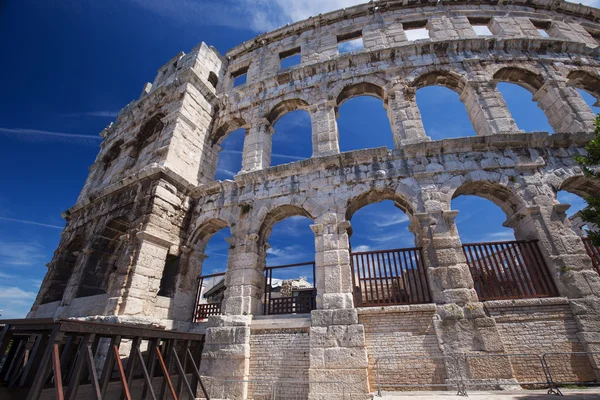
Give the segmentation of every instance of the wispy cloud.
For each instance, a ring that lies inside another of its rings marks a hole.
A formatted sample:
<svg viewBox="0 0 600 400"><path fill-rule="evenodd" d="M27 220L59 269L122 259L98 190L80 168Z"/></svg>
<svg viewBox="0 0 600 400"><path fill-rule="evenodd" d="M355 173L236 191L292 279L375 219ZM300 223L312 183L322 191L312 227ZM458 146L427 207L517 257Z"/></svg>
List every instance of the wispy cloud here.
<svg viewBox="0 0 600 400"><path fill-rule="evenodd" d="M403 224L409 221L409 217L405 214L399 212L392 216L387 217L383 219L379 219L373 222L378 227L387 227L400 224Z"/></svg>
<svg viewBox="0 0 600 400"><path fill-rule="evenodd" d="M0 134L2 134L25 140L34 141L45 141L54 140L85 144L95 144L103 139L99 136L96 136L80 134L75 134L42 130L22 128L8 128L0 127Z"/></svg>
<svg viewBox="0 0 600 400"><path fill-rule="evenodd" d="M0 262L8 265L23 266L43 264L45 255L43 254L44 250L42 246L35 242L9 241L0 241Z"/></svg>
<svg viewBox="0 0 600 400"><path fill-rule="evenodd" d="M67 117L89 117L110 118L116 118L118 115L118 111L89 111L87 112L64 113L60 116Z"/></svg>
<svg viewBox="0 0 600 400"><path fill-rule="evenodd" d="M353 248L352 249L353 252L367 252L373 250L373 249L371 246L367 245L359 245Z"/></svg>
<svg viewBox="0 0 600 400"><path fill-rule="evenodd" d="M0 315L2 319L24 318L29 310L36 296L36 293L32 291L26 291L17 287L4 287L0 286Z"/></svg>
<svg viewBox="0 0 600 400"><path fill-rule="evenodd" d="M64 229L64 226L62 226L47 224L31 221L19 219L8 218L4 217L0 217L0 221L17 222L15 223L27 224L45 227L56 229L60 229L60 230Z"/></svg>
<svg viewBox="0 0 600 400"><path fill-rule="evenodd" d="M288 0L224 0L219 3L210 3L197 0L128 0L132 3L165 18L169 18L179 22L231 27L245 29L249 28L257 32L263 32L275 29L281 26L323 13L363 3L366 0L298 0L293 2Z"/></svg>

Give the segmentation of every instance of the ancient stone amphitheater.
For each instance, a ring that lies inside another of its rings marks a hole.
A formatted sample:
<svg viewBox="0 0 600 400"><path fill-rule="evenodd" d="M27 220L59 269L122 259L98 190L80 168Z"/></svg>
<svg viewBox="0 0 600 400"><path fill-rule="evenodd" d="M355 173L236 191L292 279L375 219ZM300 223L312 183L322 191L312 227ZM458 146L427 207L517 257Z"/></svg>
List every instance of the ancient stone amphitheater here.
<svg viewBox="0 0 600 400"><path fill-rule="evenodd" d="M28 320L5 323L0 352L19 356L18 344L33 351L13 386L28 387L33 399L55 380L43 380L71 357L80 367L88 355L104 366L87 379L64 367L61 381L71 397L87 382L94 394L110 390L120 370L135 395L133 359L148 357L147 366L154 372L153 350L173 364L178 343L197 344L194 355L184 350L175 362L196 363L212 398L360 399L382 388L460 388L464 386L547 383L550 372L554 383L596 381L600 339L600 284L598 252L571 223L555 194L562 189L581 196L600 196L600 183L585 176L574 159L593 135L595 116L576 88L600 98L600 10L559 0L469 1L383 0L320 15L256 37L222 55L204 43L166 63L140 96L121 111L116 121L102 132L102 147L76 204L64 214L68 223ZM309 296L272 297L264 260L273 224L297 214L313 220L315 282ZM350 250L351 218L363 206L389 199L409 216L416 248L361 254ZM384 100L396 148L376 148L340 153L336 120L338 107L359 94ZM478 136L434 141L426 135L415 97L416 89L431 85L442 85L458 93ZM450 201L460 195L480 196L500 206L518 241L464 245L458 234ZM308 110L312 123L312 158L270 168L273 126L286 112ZM205 246L213 234L228 226L232 232L222 300L202 303L202 268ZM519 131L496 84L512 82L530 91L556 133ZM238 128L245 128L242 169L233 180L214 180L221 141ZM362 37L364 49L339 55L337 44ZM281 60L300 53L301 64L282 69ZM408 41L407 32L419 28L428 38ZM12 376L5 362L0 377L5 383ZM474 26L487 26L489 35L477 35ZM244 74L246 83L233 85Z"/></svg>

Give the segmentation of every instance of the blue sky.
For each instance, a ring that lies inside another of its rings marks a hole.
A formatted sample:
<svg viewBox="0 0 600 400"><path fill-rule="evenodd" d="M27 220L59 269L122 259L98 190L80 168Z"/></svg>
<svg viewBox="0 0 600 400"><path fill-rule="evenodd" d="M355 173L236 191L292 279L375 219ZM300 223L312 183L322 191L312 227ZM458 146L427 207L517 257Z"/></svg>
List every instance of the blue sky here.
<svg viewBox="0 0 600 400"><path fill-rule="evenodd" d="M100 140L98 133L113 120L120 109L139 95L145 82L152 81L158 68L180 51L188 51L202 40L222 52L265 31L320 13L361 3L356 0L296 0L225 0L212 2L197 0L114 0L110 1L76 0L22 0L0 3L0 35L2 39L3 61L0 65L1 100L0 115L0 207L0 310L3 318L23 317L31 306L65 224L59 214L73 205L98 151ZM392 145L389 123L381 101L360 96L341 106L338 123L342 150ZM413 236L407 229L407 218L388 201L359 210L352 219L354 231L351 241L354 249L381 249L413 246ZM427 132L435 139L473 135L473 131L463 106L455 93L443 88L422 88L417 95ZM511 232L500 226L505 216L496 206L482 199L461 196L453 202L453 208L459 210L458 225L464 241L511 238ZM310 261L314 258L314 239L309 220L297 217L276 224L271 237L268 264L273 265ZM299 111L284 116L275 127L273 165L281 164L311 156L310 119L306 113ZM549 130L545 117L532 102L529 92L513 85L501 88L519 126L528 131ZM239 169L243 133L238 131L227 137L219 164L218 179L230 179ZM226 264L227 244L223 239L229 233L220 231L209 243L205 274L223 270ZM562 199L577 206L582 202L570 194ZM311 271L294 271L294 274L306 275ZM471 223L484 219L489 223Z"/></svg>

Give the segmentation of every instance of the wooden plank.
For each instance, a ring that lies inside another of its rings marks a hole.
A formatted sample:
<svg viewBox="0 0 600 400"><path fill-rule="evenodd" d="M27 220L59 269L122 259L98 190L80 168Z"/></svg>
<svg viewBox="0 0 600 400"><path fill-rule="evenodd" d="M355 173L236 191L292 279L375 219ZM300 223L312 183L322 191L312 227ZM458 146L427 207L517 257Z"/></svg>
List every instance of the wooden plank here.
<svg viewBox="0 0 600 400"><path fill-rule="evenodd" d="M54 382L56 397L57 400L64 400L63 387L61 367L59 349L59 344L57 343L52 344L53 350L52 364L54 376Z"/></svg>

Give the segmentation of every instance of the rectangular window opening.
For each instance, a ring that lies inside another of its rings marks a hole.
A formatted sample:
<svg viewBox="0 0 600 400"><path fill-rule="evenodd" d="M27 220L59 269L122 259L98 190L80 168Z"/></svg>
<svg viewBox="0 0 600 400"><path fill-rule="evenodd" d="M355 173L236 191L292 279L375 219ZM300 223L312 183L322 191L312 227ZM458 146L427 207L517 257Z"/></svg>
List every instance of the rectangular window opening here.
<svg viewBox="0 0 600 400"><path fill-rule="evenodd" d="M231 74L234 80L234 85L232 86L236 87L245 84L247 79L247 74L249 67L247 66L240 69L239 69Z"/></svg>
<svg viewBox="0 0 600 400"><path fill-rule="evenodd" d="M179 274L180 260L180 256L168 255L166 259L165 265L159 287L158 296L169 297L173 297L175 293L176 289L177 279Z"/></svg>
<svg viewBox="0 0 600 400"><path fill-rule="evenodd" d="M408 22L405 22L402 24L407 40L412 41L421 40L430 38L428 29L427 28L427 21L412 21Z"/></svg>
<svg viewBox="0 0 600 400"><path fill-rule="evenodd" d="M337 36L338 46L338 50L339 54L355 51L359 50L364 49L364 45L362 37L362 31L357 31L349 33L340 35Z"/></svg>
<svg viewBox="0 0 600 400"><path fill-rule="evenodd" d="M534 25L541 37L548 38L550 37L549 32L551 28L551 21L537 20L531 20L532 24Z"/></svg>
<svg viewBox="0 0 600 400"><path fill-rule="evenodd" d="M490 18L480 17L475 17L473 18L468 18L471 25L477 36L493 36L493 34L489 28L489 24L491 20Z"/></svg>
<svg viewBox="0 0 600 400"><path fill-rule="evenodd" d="M279 56L281 64L281 69L289 68L301 64L301 48L297 47L280 53Z"/></svg>

